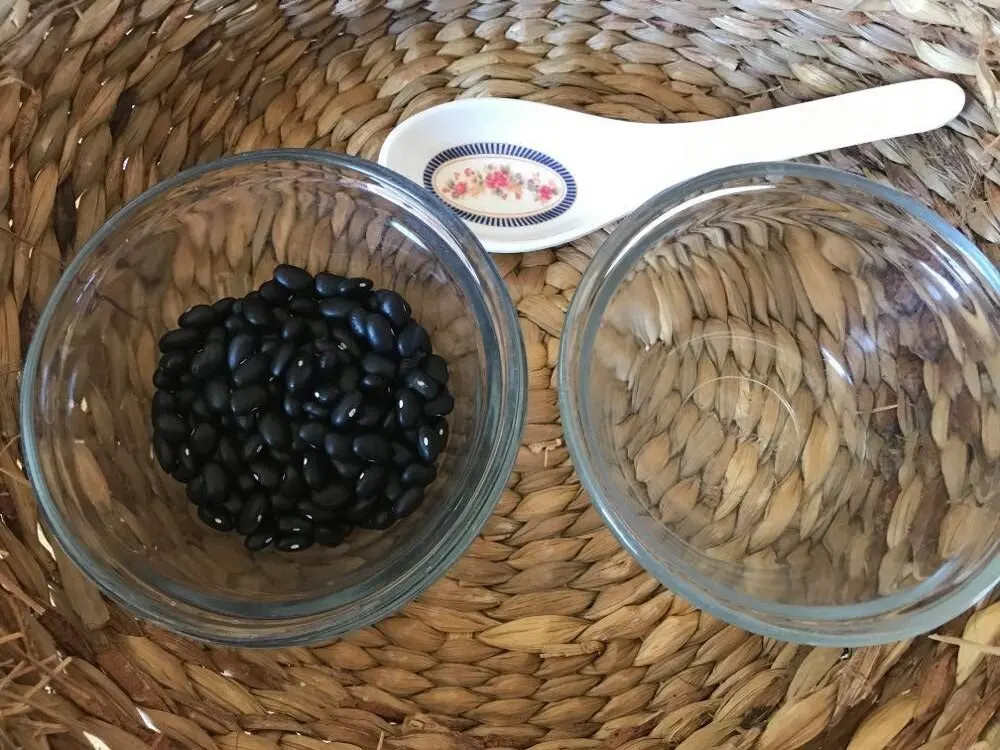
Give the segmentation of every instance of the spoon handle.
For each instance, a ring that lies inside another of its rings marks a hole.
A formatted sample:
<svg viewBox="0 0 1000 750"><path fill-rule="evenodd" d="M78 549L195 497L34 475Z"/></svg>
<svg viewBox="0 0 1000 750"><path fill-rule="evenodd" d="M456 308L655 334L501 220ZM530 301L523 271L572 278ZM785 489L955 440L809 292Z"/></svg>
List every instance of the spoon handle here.
<svg viewBox="0 0 1000 750"><path fill-rule="evenodd" d="M945 79L924 79L894 84L785 107L728 118L690 124L683 140L688 154L704 154L711 168L756 162L791 159L824 151L927 131L942 126L958 115L964 105L965 95L962 87ZM677 137L664 132L663 139Z"/></svg>

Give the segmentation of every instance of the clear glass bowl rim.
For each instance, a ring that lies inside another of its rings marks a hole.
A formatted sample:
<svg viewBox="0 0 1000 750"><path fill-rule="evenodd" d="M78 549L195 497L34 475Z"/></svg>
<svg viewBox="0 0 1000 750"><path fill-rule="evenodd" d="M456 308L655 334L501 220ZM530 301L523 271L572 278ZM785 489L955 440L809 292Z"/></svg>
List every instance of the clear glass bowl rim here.
<svg viewBox="0 0 1000 750"><path fill-rule="evenodd" d="M239 646L278 647L324 642L336 636L378 622L417 597L449 569L477 535L491 513L512 470L523 431L527 404L527 362L516 311L496 264L469 228L442 202L409 179L375 163L357 157L314 149L278 148L224 157L184 170L144 191L109 217L81 249L59 279L38 320L26 356L19 396L19 409L26 468L36 494L42 520L71 560L110 598L153 623L210 643ZM293 615L283 620L243 618L235 623L230 616L207 611L203 620L190 602L180 614L165 591L152 596L134 587L77 540L55 502L42 472L35 421L37 393L41 387L42 352L52 319L82 267L108 237L135 214L171 190L209 174L234 167L293 161L312 163L362 175L369 183L390 187L412 202L400 210L425 212L469 255L464 261L476 271L486 299L492 299L501 316L492 321L500 351L486 351L486 367L496 390L489 397L496 405L497 418L488 462L479 473L478 491L469 504L453 517L453 533L438 541L423 558L424 565L416 565L387 585L372 588L367 582L320 599L331 606L305 614L298 605L288 606ZM284 633L273 625L287 621L290 633ZM501 377L504 362L509 374Z"/></svg>
<svg viewBox="0 0 1000 750"><path fill-rule="evenodd" d="M788 177L848 188L893 205L914 220L930 228L953 255L962 257L979 272L994 302L1000 300L1000 274L986 255L958 230L936 212L898 190L835 168L794 162L763 162L715 170L676 184L653 197L622 221L599 247L584 274L569 307L559 349L558 374L560 417L573 465L598 512L618 540L641 565L663 585L719 619L769 637L810 645L861 646L898 641L931 631L965 611L1000 581L1000 555L983 562L977 571L942 595L923 596L933 585L934 576L913 589L859 604L815 606L775 604L738 592L677 559L668 566L658 553L651 552L628 533L631 499L605 496L601 469L591 458L590 441L595 432L584 410L577 407L589 389L589 370L596 332L611 295L644 252L643 234L653 228L670 227L675 212L726 194L724 187L733 182ZM902 607L912 607L914 611L892 614Z"/></svg>

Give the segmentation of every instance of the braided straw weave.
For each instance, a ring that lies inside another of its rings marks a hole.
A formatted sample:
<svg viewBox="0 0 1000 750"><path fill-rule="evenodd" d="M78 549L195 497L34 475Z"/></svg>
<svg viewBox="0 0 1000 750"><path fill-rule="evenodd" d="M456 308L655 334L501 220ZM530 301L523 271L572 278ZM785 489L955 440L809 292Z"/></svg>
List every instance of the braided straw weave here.
<svg viewBox="0 0 1000 750"><path fill-rule="evenodd" d="M478 4L459 0L283 0L83 0L79 2L7 0L0 11L0 164L0 205L5 223L0 243L0 746L14 748L199 748L205 750L474 750L489 747L727 750L996 748L999 744L1000 670L985 644L1000 636L1000 605L988 606L943 628L940 637L853 651L787 645L729 627L658 586L614 541L578 484L561 437L553 372L564 311L601 233L551 252L496 257L521 315L530 371L527 428L513 476L484 532L444 580L394 617L323 648L250 651L204 647L136 621L105 601L62 554L40 541L32 491L22 472L16 412L17 374L34 321L65 264L112 211L159 179L227 153L277 146L314 146L373 158L391 127L419 110L460 96L513 96L636 121L681 121L728 116L922 75L952 75L972 94L962 118L940 133L826 155L821 161L888 181L932 206L1000 260L1000 178L994 157L1000 120L997 0L670 0L503 0Z"/></svg>

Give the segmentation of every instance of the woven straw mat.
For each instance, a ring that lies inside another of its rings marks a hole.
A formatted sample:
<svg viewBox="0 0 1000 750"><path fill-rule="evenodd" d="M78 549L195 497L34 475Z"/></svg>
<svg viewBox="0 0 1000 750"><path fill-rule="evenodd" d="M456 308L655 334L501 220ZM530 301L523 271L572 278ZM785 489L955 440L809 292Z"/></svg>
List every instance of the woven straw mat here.
<svg viewBox="0 0 1000 750"><path fill-rule="evenodd" d="M823 155L820 161L889 182L934 208L1000 260L1000 176L995 159L1000 119L997 0L680 0L507 0L479 3L454 0L93 0L1 3L0 202L5 229L0 244L0 748L199 748L203 750L477 750L484 747L727 750L1000 748L1000 662L982 649L928 638L854 651L789 645L731 628L660 587L617 544L578 485L558 424L554 369L564 310L604 231L554 251L496 257L520 314L529 363L528 425L513 475L483 533L444 580L397 615L325 647L261 651L209 648L145 625L105 601L64 556L40 544L32 489L22 473L16 416L17 376L33 323L64 266L109 214L152 184L184 168L230 153L280 146L311 146L373 158L393 125L422 109L463 96L519 97L633 121L672 122L724 117L925 75L948 75L967 87L970 102L960 119L938 133ZM988 641L1000 632L1000 606L963 617L940 630L944 638Z"/></svg>

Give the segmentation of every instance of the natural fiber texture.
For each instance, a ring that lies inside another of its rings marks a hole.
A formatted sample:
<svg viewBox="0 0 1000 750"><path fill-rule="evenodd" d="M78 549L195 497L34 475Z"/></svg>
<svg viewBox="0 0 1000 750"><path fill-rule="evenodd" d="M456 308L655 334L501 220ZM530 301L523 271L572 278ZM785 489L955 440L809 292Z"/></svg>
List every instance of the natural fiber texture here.
<svg viewBox="0 0 1000 750"><path fill-rule="evenodd" d="M17 373L33 322L65 263L111 212L151 184L187 166L230 152L281 145L309 145L373 157L385 135L402 117L457 96L518 96L636 121L678 121L725 116L926 74L954 74L974 96L960 121L941 133L829 155L822 160L893 183L940 211L1000 260L1000 176L993 155L1000 119L997 12L989 2L741 0L517 2L289 2L110 0L39 4L30 14L27 0L5 5L0 38L8 40L0 101L0 201L9 230L0 235L0 482L0 577L3 636L0 640L0 734L8 747L308 749L589 748L930 749L995 747L1000 688L996 659L975 647L1000 636L1000 611L994 606L941 630L958 644L928 639L850 652L790 646L744 633L694 609L647 577L603 527L572 472L558 423L553 371L564 310L601 234L556 251L497 258L520 311L530 367L529 426L510 484L482 535L446 578L398 615L324 648L259 651L208 649L137 622L104 601L61 554L51 554L38 535L33 495L21 469L16 412Z"/></svg>

